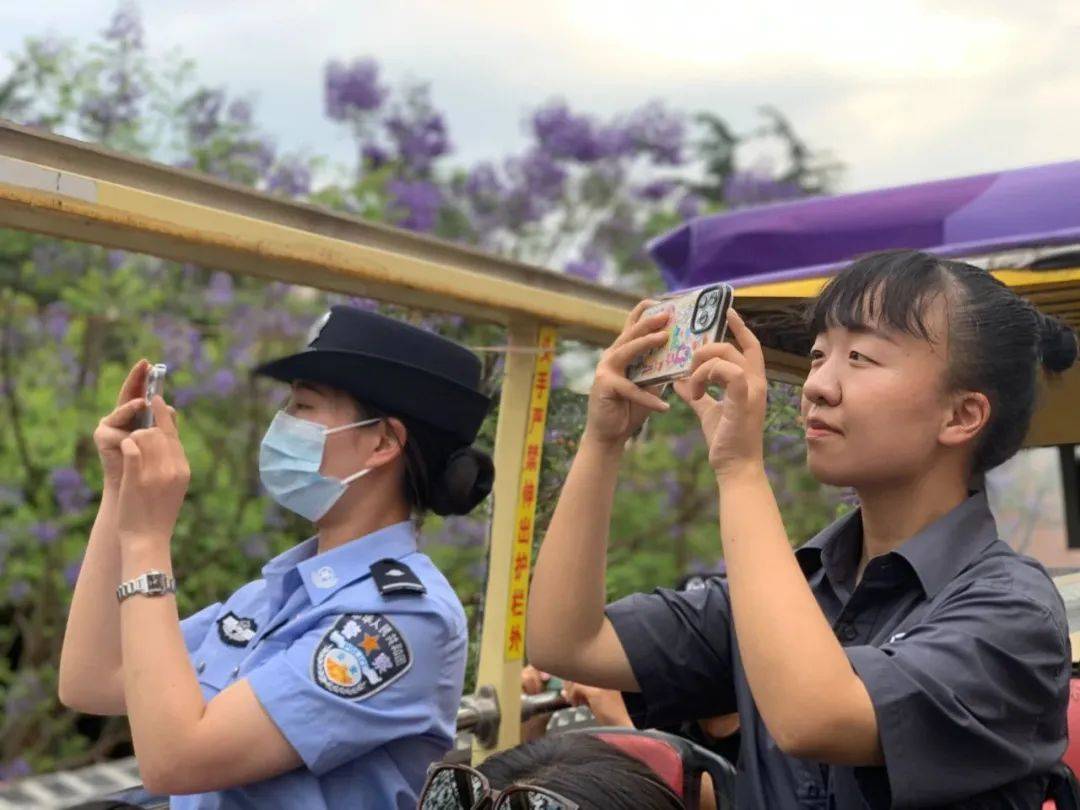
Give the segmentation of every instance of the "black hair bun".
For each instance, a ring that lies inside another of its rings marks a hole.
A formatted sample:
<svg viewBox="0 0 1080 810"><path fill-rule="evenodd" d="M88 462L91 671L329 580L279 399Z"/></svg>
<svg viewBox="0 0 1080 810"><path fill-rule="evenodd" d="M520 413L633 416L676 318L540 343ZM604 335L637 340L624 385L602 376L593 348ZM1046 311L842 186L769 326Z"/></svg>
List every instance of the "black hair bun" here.
<svg viewBox="0 0 1080 810"><path fill-rule="evenodd" d="M1078 342L1076 333L1071 327L1054 317L1044 316L1042 321L1039 350L1043 367L1049 372L1058 373L1066 371L1076 362L1078 354Z"/></svg>
<svg viewBox="0 0 1080 810"><path fill-rule="evenodd" d="M486 498L492 489L494 477L494 467L492 459L487 454L472 447L463 447L453 452L448 459L441 475L431 486L429 504L432 511L441 516L466 514Z"/></svg>

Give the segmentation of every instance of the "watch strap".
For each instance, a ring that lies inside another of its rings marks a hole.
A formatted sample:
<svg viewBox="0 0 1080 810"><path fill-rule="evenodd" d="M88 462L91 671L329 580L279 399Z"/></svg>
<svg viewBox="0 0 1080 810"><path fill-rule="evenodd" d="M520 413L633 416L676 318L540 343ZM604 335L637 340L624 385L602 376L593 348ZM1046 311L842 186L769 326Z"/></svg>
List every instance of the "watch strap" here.
<svg viewBox="0 0 1080 810"><path fill-rule="evenodd" d="M176 593L176 582L174 578L160 571L150 570L139 576L121 584L116 591L118 601L122 602L134 595L138 594L155 597Z"/></svg>

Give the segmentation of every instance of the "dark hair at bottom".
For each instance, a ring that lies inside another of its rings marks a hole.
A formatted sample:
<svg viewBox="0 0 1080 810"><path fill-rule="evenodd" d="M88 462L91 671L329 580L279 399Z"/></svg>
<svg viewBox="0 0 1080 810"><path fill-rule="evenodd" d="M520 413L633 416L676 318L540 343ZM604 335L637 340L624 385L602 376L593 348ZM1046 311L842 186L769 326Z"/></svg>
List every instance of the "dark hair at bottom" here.
<svg viewBox="0 0 1080 810"><path fill-rule="evenodd" d="M583 810L681 810L683 805L666 787L658 775L643 763L600 739L585 733L552 734L505 751L486 760L478 768L487 778L494 789L498 790L513 784L526 784L548 789L580 805Z"/></svg>
<svg viewBox="0 0 1080 810"><path fill-rule="evenodd" d="M914 250L893 250L863 256L837 274L810 307L807 314L812 336L837 326L858 330L875 324L930 341L934 340L924 320L931 303L940 297L945 300L948 316L948 385L951 390L981 391L991 404L991 417L977 440L972 472L978 474L1001 464L1018 451L1028 431L1036 403L1039 365L1048 373L1060 373L1071 367L1077 358L1077 334L1066 324L1042 313L985 270L963 262L947 260Z"/></svg>
<svg viewBox="0 0 1080 810"><path fill-rule="evenodd" d="M421 518L430 510L441 516L467 514L489 494L493 483L494 471L493 463L488 455L474 448L462 445L460 441L441 431L409 418L386 413L375 407L354 399L361 416L367 418L397 418L403 423L408 434L403 452L405 464L404 495L415 517Z"/></svg>

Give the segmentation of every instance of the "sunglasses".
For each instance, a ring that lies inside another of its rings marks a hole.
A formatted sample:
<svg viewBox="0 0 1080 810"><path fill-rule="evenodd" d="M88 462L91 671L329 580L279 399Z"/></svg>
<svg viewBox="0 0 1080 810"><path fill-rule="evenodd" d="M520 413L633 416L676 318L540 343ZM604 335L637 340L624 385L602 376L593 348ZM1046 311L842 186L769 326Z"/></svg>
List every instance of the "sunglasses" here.
<svg viewBox="0 0 1080 810"><path fill-rule="evenodd" d="M578 804L547 789L521 784L511 785L497 793L482 773L468 766L436 763L429 768L427 779L420 795L418 810L581 810Z"/></svg>

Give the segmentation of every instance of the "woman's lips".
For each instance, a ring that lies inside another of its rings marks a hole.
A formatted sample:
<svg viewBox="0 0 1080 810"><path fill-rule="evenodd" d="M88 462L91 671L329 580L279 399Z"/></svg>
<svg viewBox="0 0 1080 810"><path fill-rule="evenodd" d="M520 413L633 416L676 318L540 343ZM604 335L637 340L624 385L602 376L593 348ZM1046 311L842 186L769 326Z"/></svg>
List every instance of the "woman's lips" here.
<svg viewBox="0 0 1080 810"><path fill-rule="evenodd" d="M832 436L841 436L841 432L822 421L817 419L810 419L806 421L805 430L806 439L820 439Z"/></svg>

